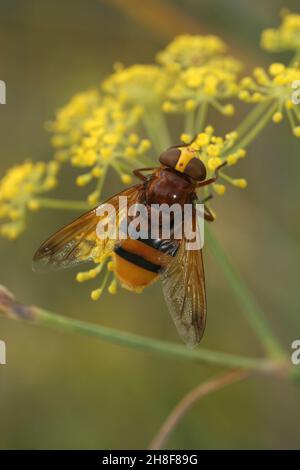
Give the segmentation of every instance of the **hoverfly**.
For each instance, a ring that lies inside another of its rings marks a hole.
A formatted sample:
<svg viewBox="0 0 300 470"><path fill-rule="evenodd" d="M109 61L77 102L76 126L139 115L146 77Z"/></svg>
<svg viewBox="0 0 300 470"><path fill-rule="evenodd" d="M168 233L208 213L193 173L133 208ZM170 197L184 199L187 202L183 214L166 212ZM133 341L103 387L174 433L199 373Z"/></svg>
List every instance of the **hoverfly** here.
<svg viewBox="0 0 300 470"><path fill-rule="evenodd" d="M174 322L181 337L189 347L195 347L199 342L205 329L206 313L206 303L205 280L202 256L202 249L194 250L186 250L186 237L179 240L171 236L169 239L154 238L132 239L110 239L98 240L96 230L99 219L97 211L101 205L91 210L57 232L41 245L34 257L34 270L68 267L79 263L94 260L107 255L113 256L115 273L122 286L132 291L141 291L157 279L161 280L165 299ZM141 202L150 207L151 204L166 204L170 207L175 201L182 206L197 200L196 189L214 183L218 177L218 170L227 163L225 162L217 168L213 177L206 179L206 168L203 162L195 156L195 150L186 143L168 148L159 157L160 166L156 168L143 168L134 170L134 175L140 179L140 183L121 192L105 202L114 206L118 215L118 196L126 196L129 204ZM213 221L214 217L206 205L204 205L204 220ZM191 218L194 225L196 221L196 215L194 211Z"/></svg>

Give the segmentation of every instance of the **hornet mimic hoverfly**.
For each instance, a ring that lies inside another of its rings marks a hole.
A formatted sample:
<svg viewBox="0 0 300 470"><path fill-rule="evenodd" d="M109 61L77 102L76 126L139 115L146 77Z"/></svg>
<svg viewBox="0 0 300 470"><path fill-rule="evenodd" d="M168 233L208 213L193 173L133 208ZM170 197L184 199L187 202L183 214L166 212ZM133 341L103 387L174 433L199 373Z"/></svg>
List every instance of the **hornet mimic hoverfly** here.
<svg viewBox="0 0 300 470"><path fill-rule="evenodd" d="M165 299L171 315L181 337L189 347L195 347L199 342L204 332L206 316L206 304L205 281L202 254L202 249L192 250L186 249L187 240L184 236L179 240L170 235L168 239L157 238L119 239L104 238L100 240L96 234L99 217L97 213L97 208L91 210L60 230L43 243L34 256L34 269L39 270L50 268L62 268L110 255L114 258L114 266L115 272L122 286L133 291L141 291L159 277L162 284ZM196 189L214 183L217 179L219 170L226 162L216 169L214 177L206 179L206 169L204 163L196 157L193 148L183 144L169 148L160 155L159 160L161 165L157 168L145 168L134 170L134 174L142 182L114 196L106 202L115 207L119 224L122 217L119 208L119 196L126 196L129 204L142 203L149 207L154 204L166 204L170 207L175 202L181 205L192 204L197 200ZM206 205L204 205L204 219L213 222L214 217ZM192 212L192 223L196 225L196 212Z"/></svg>

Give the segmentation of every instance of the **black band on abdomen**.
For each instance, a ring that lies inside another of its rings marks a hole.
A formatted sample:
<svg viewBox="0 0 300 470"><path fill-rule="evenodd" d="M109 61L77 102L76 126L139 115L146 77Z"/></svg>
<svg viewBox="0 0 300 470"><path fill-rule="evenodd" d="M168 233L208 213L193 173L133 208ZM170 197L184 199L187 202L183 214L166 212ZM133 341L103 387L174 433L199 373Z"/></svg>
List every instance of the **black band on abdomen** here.
<svg viewBox="0 0 300 470"><path fill-rule="evenodd" d="M148 261L142 257L134 253L130 252L120 246L115 248L115 253L119 256L127 261L131 262L131 263L144 269L154 273L158 273L162 270L162 266L152 263Z"/></svg>

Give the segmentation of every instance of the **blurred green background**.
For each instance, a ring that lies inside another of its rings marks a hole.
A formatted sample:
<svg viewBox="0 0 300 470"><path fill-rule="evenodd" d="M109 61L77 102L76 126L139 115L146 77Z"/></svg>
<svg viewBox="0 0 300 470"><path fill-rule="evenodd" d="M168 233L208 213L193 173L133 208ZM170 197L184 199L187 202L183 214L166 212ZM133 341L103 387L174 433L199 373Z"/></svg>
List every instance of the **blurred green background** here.
<svg viewBox="0 0 300 470"><path fill-rule="evenodd" d="M128 1L116 0L0 0L0 78L7 83L7 104L0 107L0 172L27 157L37 160L46 160L51 157L50 139L42 125L76 92L98 84L112 69L113 64L120 60L126 64L152 62L155 54L176 34L182 32L214 33L221 36L232 48L232 52L244 62L247 69L289 56L269 56L258 48L261 29L278 25L280 10L284 7L297 11L298 0L227 0ZM219 368L154 356L103 343L95 339L66 334L0 318L0 338L7 342L7 366L0 366L0 447L4 449L36 449L145 448L167 415L180 398L193 387L218 372ZM213 228L257 298L288 353L293 339L300 339L299 288L299 220L300 172L299 141L292 137L286 123L279 128L270 125L249 149L249 155L235 170L237 176L248 177L248 190L229 189L224 198L216 198L214 207L219 216ZM43 211L30 217L28 231L14 243L0 240L1 281L23 301L36 304L65 315L167 340L178 340L157 283L140 296L123 291L116 296L104 295L97 304L89 300L90 285L77 285L73 270L42 275L31 272L31 255L45 237L75 216L71 213ZM299 387L264 377L255 377L207 397L190 412L173 434L169 444L169 448L300 448ZM206 249L205 258L209 308L207 329L202 346L216 350L259 356L262 352L225 280ZM59 191L62 196L78 199L79 195L72 178L66 178ZM222 133L233 127L238 117L212 123ZM119 181L112 177L105 189L107 196L121 187ZM161 11L165 8L173 13L169 22Z"/></svg>

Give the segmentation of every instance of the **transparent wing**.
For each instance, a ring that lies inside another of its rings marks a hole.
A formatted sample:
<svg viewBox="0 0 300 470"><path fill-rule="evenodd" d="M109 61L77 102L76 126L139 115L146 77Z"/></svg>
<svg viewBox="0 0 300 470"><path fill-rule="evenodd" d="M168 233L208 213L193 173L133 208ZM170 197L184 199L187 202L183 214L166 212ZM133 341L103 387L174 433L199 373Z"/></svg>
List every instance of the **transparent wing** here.
<svg viewBox="0 0 300 470"><path fill-rule="evenodd" d="M98 223L106 217L106 222L109 223L109 216L97 216L97 211L103 204L111 204L115 209L116 221L119 225L123 216L119 207L119 196L126 196L128 207L137 201L137 200L144 185L140 184L121 192L94 209L84 214L74 221L57 232L44 242L34 255L33 262L33 269L36 271L41 271L66 268L85 262L100 258L111 253L117 241L108 237L101 239L98 237L96 231Z"/></svg>
<svg viewBox="0 0 300 470"><path fill-rule="evenodd" d="M174 323L180 335L187 346L193 348L199 343L204 333L206 318L206 303L205 280L202 256L202 250L186 250L186 241L183 240L176 256L161 275L162 284L164 296Z"/></svg>

